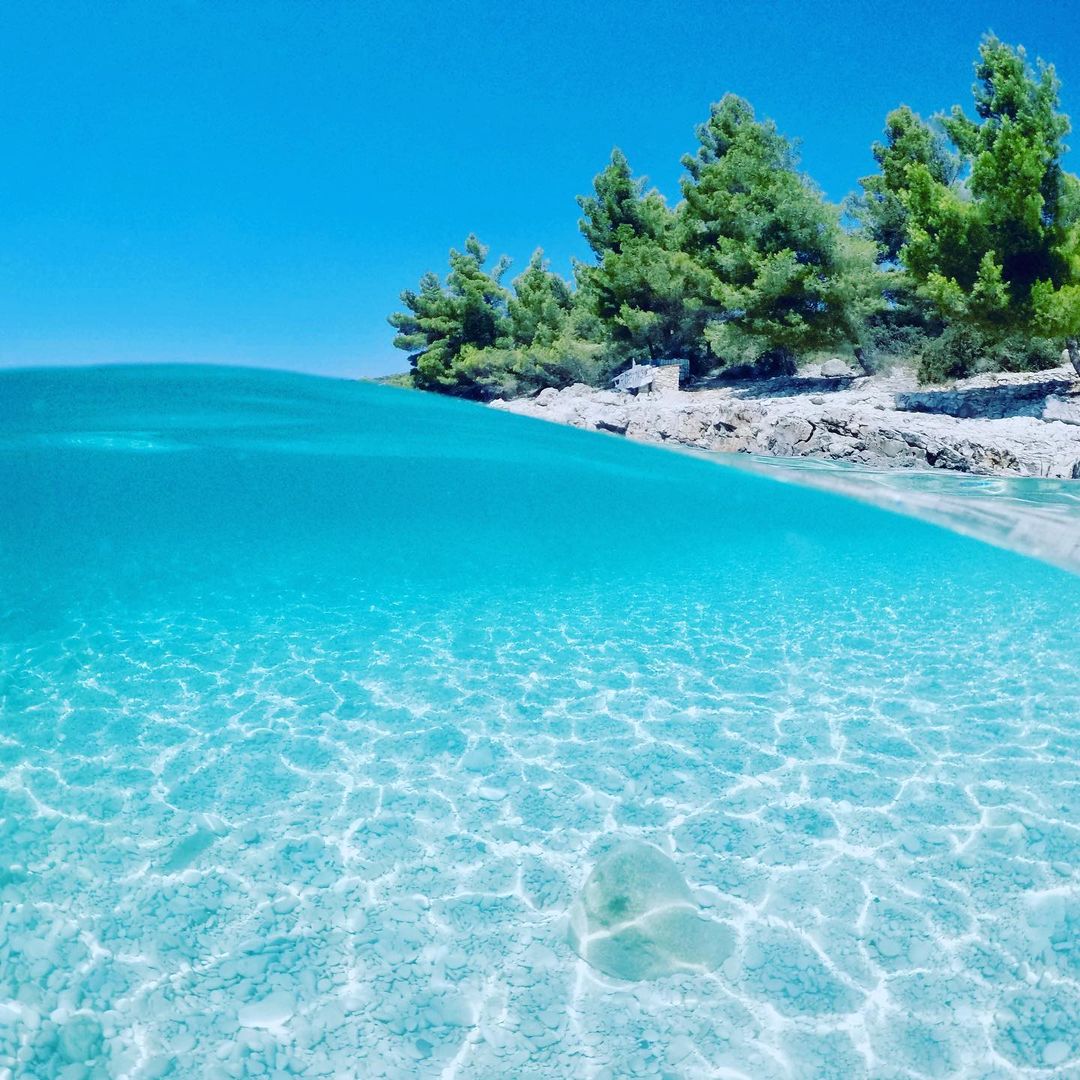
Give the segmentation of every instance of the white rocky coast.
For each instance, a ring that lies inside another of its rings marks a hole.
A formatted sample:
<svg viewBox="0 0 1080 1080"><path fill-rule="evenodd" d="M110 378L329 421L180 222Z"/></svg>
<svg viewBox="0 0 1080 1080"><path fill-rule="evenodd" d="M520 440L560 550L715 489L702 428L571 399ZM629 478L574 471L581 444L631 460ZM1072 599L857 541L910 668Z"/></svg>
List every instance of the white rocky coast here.
<svg viewBox="0 0 1080 1080"><path fill-rule="evenodd" d="M547 389L532 398L492 402L495 408L647 441L679 444L704 450L818 458L877 467L936 468L988 475L1080 478L1080 384L1070 366L1034 373L988 375L960 381L947 388L920 387L910 373L860 377L831 361L819 368L807 368L796 377L737 383L714 383L689 390L633 395L576 384L563 390Z"/></svg>

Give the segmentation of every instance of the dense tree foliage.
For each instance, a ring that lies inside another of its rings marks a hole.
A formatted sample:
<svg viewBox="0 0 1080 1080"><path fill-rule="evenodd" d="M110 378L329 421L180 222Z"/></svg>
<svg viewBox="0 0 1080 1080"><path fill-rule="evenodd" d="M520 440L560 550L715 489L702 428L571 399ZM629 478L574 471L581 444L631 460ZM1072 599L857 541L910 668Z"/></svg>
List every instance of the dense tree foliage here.
<svg viewBox="0 0 1080 1080"><path fill-rule="evenodd" d="M748 364L773 351L797 355L845 344L857 345L867 316L881 304L881 287L875 271L872 246L841 229L839 209L829 205L797 168L793 148L770 121L758 122L746 100L727 94L698 129L699 148L682 160L687 170L679 219L682 247L707 276L707 305L710 315L703 336L714 357L723 363Z"/></svg>
<svg viewBox="0 0 1080 1080"><path fill-rule="evenodd" d="M392 314L388 320L398 331L393 344L410 352L413 384L418 388L471 397L526 393L546 386L601 379L601 348L589 339L596 336L587 318L576 312L570 284L547 269L542 251L535 252L526 270L512 282L512 291L500 284L510 262L502 257L491 272L484 269L489 250L472 234L462 251L450 252L450 270L444 283L430 271L421 278L419 291L406 290L400 295L406 310Z"/></svg>
<svg viewBox="0 0 1080 1080"><path fill-rule="evenodd" d="M1061 164L1069 121L1059 110L1059 84L1053 68L1040 62L1034 71L1022 51L988 35L980 47L974 88L975 120L957 106L938 122L955 151L946 150L942 137L907 109L898 109L888 117L885 142L874 147L881 173L864 180L861 216L883 259L897 261L918 292L944 322L965 326L971 331L946 337L958 343L951 371L970 371L978 353L981 367L1008 367L1000 356L1016 357L1015 337L1020 333L1031 339L1030 367L1043 366L1053 354L1045 339L1061 342L1080 334L1080 183ZM941 365L930 364L923 372L932 376Z"/></svg>
<svg viewBox="0 0 1080 1080"><path fill-rule="evenodd" d="M421 388L456 393L467 393L470 384L461 359L469 352L508 344L510 324L508 312L509 292L500 283L509 263L503 258L491 272L483 269L489 250L473 235L469 235L464 251L451 250L450 269L445 285L431 271L421 278L419 291L405 290L400 296L407 310L391 315L389 321L398 331L393 344L410 352L416 386Z"/></svg>
<svg viewBox="0 0 1080 1080"><path fill-rule="evenodd" d="M550 270L539 249L508 288L503 283L508 260L486 269L487 249L470 235L463 251L452 250L448 275L425 274L416 290L402 292L404 310L391 316L396 345L409 352L414 386L468 396L517 394L578 381L602 384L632 361L687 360L697 373L732 367L762 371L793 370L797 358L846 349L867 367L897 357L916 360L925 379L953 378L983 368L1032 369L1055 363L1066 343L1080 369L1080 181L1061 166L1070 122L1059 110L1059 85L1054 69L989 36L982 41L976 66L975 119L958 107L928 123L905 105L888 113L883 138L870 149L878 169L841 208L830 204L799 168L793 144L739 96L725 95L697 130L697 149L683 158L682 201L673 206L632 172L626 156L616 148L587 195L578 197L581 231L594 260L576 265L572 284Z"/></svg>
<svg viewBox="0 0 1080 1080"><path fill-rule="evenodd" d="M598 260L595 266L577 265L582 304L597 315L611 362L687 358L703 352L701 296L706 284L699 266L678 247L677 217L657 191L645 192L646 180L633 178L625 156L616 149L607 168L594 179L594 195L577 199L583 213L579 226Z"/></svg>
<svg viewBox="0 0 1080 1080"><path fill-rule="evenodd" d="M601 261L607 253L620 253L624 244L643 238L660 241L670 229L671 215L662 196L654 190L645 192L647 181L643 178L633 178L627 158L620 149L616 148L612 151L610 163L594 180L594 195L580 196L576 200L583 214L579 227L594 254Z"/></svg>
<svg viewBox="0 0 1080 1080"><path fill-rule="evenodd" d="M969 119L958 106L941 123L971 169L962 189L941 183L920 165L910 168L908 202L911 219L903 259L945 313L992 326L1007 326L1032 316L1035 284L1053 292L1069 282L1077 245L1078 204L1075 178L1067 177L1060 164L1069 120L1058 112L1058 83L1052 67L1041 65L1037 76L1028 68L1023 53L988 37L980 49L975 96L977 120Z"/></svg>
<svg viewBox="0 0 1080 1080"><path fill-rule="evenodd" d="M935 130L904 104L887 115L883 141L873 143L872 154L880 171L859 181L864 194L855 206L855 212L863 220L868 234L877 246L879 262L896 264L908 236L909 211L904 197L909 188L908 171L911 165L921 165L936 183L949 187L956 179L961 164L948 149L943 135Z"/></svg>
<svg viewBox="0 0 1080 1080"><path fill-rule="evenodd" d="M537 249L524 272L513 281L513 293L508 302L509 328L510 336L516 344L527 346L550 346L558 339L565 329L573 307L573 294L569 283L548 269L541 250Z"/></svg>

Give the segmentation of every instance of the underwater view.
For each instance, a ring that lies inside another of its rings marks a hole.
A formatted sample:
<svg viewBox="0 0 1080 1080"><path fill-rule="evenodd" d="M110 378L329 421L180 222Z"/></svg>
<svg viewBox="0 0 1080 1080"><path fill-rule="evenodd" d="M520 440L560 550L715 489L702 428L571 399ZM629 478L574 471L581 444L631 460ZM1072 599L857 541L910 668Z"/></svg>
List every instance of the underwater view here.
<svg viewBox="0 0 1080 1080"><path fill-rule="evenodd" d="M52 1078L401 1077L784 1078L1076 1076L1080 1068L1080 618L1080 576L926 522L726 465L401 389L281 373L206 367L120 367L0 373L0 1077Z"/></svg>

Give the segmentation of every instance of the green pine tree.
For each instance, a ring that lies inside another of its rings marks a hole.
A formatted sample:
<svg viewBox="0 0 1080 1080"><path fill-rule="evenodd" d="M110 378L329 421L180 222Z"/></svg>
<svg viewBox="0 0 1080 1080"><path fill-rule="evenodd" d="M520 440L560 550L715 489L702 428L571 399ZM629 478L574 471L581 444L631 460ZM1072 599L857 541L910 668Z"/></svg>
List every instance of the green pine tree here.
<svg viewBox="0 0 1080 1080"><path fill-rule="evenodd" d="M904 196L909 187L909 167L916 164L922 165L937 183L948 187L956 180L960 162L949 150L942 134L935 130L904 104L887 115L883 140L873 144L872 153L880 172L861 179L862 196L852 204L852 211L877 245L879 262L896 265L908 235L908 211Z"/></svg>
<svg viewBox="0 0 1080 1080"><path fill-rule="evenodd" d="M703 355L701 295L703 282L699 266L678 247L675 215L658 192L645 190L646 180L633 177L624 154L615 149L608 167L594 179L594 195L577 199L584 213L579 226L597 257L597 266L578 265L577 276L583 305L593 312L603 327L612 367L634 360L695 358Z"/></svg>
<svg viewBox="0 0 1080 1080"><path fill-rule="evenodd" d="M907 214L900 260L924 294L947 320L968 325L983 335L989 355L997 343L1017 334L1067 340L1079 375L1080 355L1075 339L1080 333L1080 181L1062 168L1069 120L1059 109L1059 83L1053 67L1040 61L1033 70L1024 52L988 35L980 46L974 89L976 119L968 118L958 105L941 122L968 173L962 181L940 171L927 161L911 160L904 167L902 181L892 184ZM1036 341L1031 362L1043 363L1048 350Z"/></svg>
<svg viewBox="0 0 1080 1080"><path fill-rule="evenodd" d="M510 346L509 292L499 283L509 264L504 256L490 272L483 268L489 251L474 235L469 235L464 251L450 250L450 270L444 285L434 273L429 272L421 279L419 292L406 290L400 295L406 310L392 314L388 320L398 331L393 345L408 352L415 385L420 388L466 395L475 394L475 388L460 362L465 351Z"/></svg>
<svg viewBox="0 0 1080 1080"><path fill-rule="evenodd" d="M548 269L541 249L537 249L533 254L527 267L512 283L514 292L508 303L509 327L510 336L516 346L551 346L564 331L573 307L573 292L569 283Z"/></svg>
<svg viewBox="0 0 1080 1080"><path fill-rule="evenodd" d="M619 253L624 243L645 237L660 240L668 229L670 215L662 196L655 190L646 192L647 179L633 177L627 158L620 149L614 148L608 166L594 178L594 193L590 196L578 196L577 201L583 213L579 226L597 259L601 260L610 252Z"/></svg>
<svg viewBox="0 0 1080 1080"><path fill-rule="evenodd" d="M688 173L682 186L685 201L678 216L681 247L700 266L707 279L707 291L701 302L709 317L703 336L716 357L723 363L749 363L771 354L789 356L848 343L857 346L867 316L881 304L881 288L871 245L841 228L839 208L829 205L797 168L793 147L771 121L757 122L749 102L730 94L713 106L708 120L698 128L698 152L682 159Z"/></svg>

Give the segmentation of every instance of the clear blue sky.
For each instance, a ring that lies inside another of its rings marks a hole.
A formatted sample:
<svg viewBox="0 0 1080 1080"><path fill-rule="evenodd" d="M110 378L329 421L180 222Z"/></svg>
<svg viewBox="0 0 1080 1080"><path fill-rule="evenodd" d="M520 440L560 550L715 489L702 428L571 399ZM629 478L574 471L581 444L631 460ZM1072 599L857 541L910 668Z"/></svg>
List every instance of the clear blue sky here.
<svg viewBox="0 0 1080 1080"><path fill-rule="evenodd" d="M914 2L887 5L862 2L614 3L339 3L332 0L209 0L70 3L6 3L0 13L0 120L4 152L0 175L0 365L121 361L248 363L338 374L376 374L404 368L384 318L424 270L445 266L447 251L470 231L520 265L541 244L562 273L586 250L577 233L575 195L586 190L615 143L672 199L678 194L679 161L712 100L735 90L802 143L803 166L837 200L873 167L868 150L888 110L903 101L925 114L971 99L972 65L980 35L987 29L1055 63L1064 82L1063 106L1080 121L1080 8L1071 0Z"/></svg>

